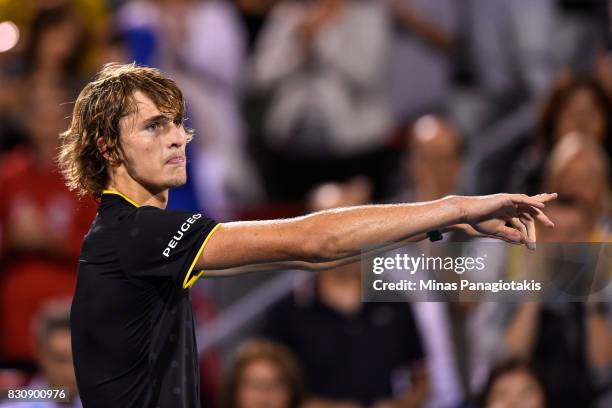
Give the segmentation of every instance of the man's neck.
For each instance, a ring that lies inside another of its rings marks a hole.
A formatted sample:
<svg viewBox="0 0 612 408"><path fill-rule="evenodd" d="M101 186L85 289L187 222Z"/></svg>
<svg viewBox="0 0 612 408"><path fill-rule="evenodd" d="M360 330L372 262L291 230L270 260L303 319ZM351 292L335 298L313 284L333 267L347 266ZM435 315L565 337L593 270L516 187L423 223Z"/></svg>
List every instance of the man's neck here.
<svg viewBox="0 0 612 408"><path fill-rule="evenodd" d="M135 202L140 206L154 206L162 209L166 208L168 200L169 190L167 189L157 192L152 192L134 180L133 179L127 180L115 179L110 182L106 190L116 191L126 196Z"/></svg>

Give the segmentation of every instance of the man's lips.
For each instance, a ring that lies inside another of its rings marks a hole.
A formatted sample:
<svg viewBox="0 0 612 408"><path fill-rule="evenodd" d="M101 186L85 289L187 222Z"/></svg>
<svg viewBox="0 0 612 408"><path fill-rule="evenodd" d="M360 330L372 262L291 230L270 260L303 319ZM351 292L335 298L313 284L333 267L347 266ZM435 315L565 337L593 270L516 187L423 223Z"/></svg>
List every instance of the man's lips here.
<svg viewBox="0 0 612 408"><path fill-rule="evenodd" d="M185 162L185 157L183 156L176 156L171 158L166 161L166 164L171 164L175 165L177 164L181 164Z"/></svg>

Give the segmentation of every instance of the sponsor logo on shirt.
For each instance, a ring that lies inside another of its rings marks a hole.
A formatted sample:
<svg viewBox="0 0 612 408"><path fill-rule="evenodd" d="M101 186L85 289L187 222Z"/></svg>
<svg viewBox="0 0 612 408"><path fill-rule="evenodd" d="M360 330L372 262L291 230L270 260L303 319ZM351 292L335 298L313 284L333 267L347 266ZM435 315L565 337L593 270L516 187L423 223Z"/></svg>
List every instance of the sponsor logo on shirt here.
<svg viewBox="0 0 612 408"><path fill-rule="evenodd" d="M194 214L185 221L176 232L163 251L162 254L167 258L170 256L172 249L176 248L176 247L183 237L184 235L198 219L202 217L202 215L198 213Z"/></svg>

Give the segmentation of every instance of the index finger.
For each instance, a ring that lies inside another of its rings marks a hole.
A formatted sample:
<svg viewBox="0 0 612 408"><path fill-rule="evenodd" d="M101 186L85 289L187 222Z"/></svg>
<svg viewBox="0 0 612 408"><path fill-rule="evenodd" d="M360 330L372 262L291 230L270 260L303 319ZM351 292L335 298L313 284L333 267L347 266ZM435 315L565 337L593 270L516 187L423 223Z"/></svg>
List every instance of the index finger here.
<svg viewBox="0 0 612 408"><path fill-rule="evenodd" d="M532 197L522 194L514 194L510 195L512 202L516 205L525 205L530 206L536 209L541 209L545 207L545 203L540 200L535 198L536 196Z"/></svg>
<svg viewBox="0 0 612 408"><path fill-rule="evenodd" d="M556 193L544 193L536 195L529 197L538 200L539 202L546 203L554 200L558 198L558 194Z"/></svg>

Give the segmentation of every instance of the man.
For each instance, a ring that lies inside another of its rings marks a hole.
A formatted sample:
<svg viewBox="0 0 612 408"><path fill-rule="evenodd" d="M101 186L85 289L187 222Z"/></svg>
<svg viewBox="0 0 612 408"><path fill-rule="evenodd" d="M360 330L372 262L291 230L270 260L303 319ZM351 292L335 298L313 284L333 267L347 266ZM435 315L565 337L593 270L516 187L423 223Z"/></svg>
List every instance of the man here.
<svg viewBox="0 0 612 408"><path fill-rule="evenodd" d="M64 389L66 396L61 402L41 399L37 401L25 401L10 400L0 404L0 408L83 408L77 394L77 385L75 379L71 349L71 341L69 311L69 305L62 301L52 301L44 306L42 311L38 317L36 328L37 361L39 368L39 372L29 384L28 389L35 390L49 389L54 390Z"/></svg>
<svg viewBox="0 0 612 408"><path fill-rule="evenodd" d="M193 407L199 405L196 351L193 321L188 290L206 269L208 276L225 276L240 272L294 268L319 270L358 260L362 248L376 246L383 251L387 243L423 239L429 230L446 231L457 228L531 246L535 241L535 219L552 228L552 223L541 210L556 194L546 194L533 197L506 194L481 197L449 197L428 203L352 207L326 211L292 219L264 221L218 223L197 213L165 211L169 189L186 183L185 147L192 133L184 127L185 106L182 94L174 82L151 68L110 64L83 89L76 102L70 127L63 135L59 162L69 187L101 198L99 211L83 243L71 315L74 361L78 387L85 407Z"/></svg>

